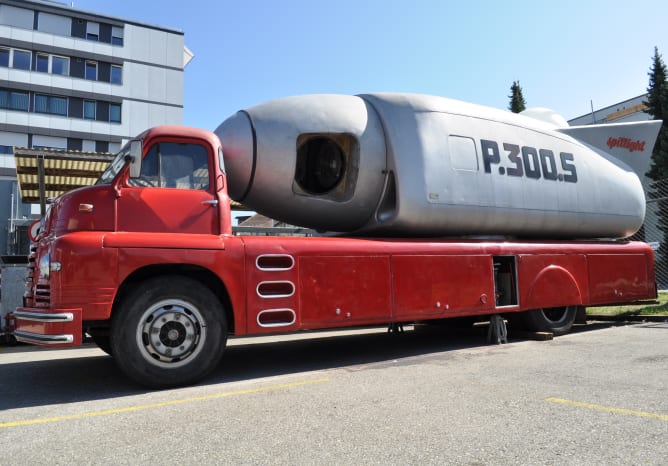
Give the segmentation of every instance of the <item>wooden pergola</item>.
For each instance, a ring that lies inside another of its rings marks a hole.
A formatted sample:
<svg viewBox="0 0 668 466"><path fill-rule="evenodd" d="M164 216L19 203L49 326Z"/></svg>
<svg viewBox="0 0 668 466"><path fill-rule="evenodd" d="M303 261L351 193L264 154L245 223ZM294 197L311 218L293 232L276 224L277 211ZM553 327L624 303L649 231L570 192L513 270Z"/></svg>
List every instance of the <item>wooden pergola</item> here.
<svg viewBox="0 0 668 466"><path fill-rule="evenodd" d="M58 196L68 191L79 187L92 185L99 177L113 159L115 154L106 153L49 149L35 149L14 147L14 155L21 199L25 203L39 203L42 216L45 212L47 200Z"/></svg>

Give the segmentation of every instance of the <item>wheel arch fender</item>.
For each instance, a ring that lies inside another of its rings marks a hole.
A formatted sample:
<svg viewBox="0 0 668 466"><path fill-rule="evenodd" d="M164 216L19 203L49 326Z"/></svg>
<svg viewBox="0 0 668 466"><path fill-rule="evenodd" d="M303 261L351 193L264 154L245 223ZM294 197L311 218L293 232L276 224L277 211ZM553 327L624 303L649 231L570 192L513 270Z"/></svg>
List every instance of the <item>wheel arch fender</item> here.
<svg viewBox="0 0 668 466"><path fill-rule="evenodd" d="M228 331L233 334L235 330L235 325L234 312L230 296L224 282L214 273L210 270L197 265L187 264L153 264L136 269L123 280L118 289L113 305L112 314L113 319L114 309L119 305L132 289L141 284L145 280L159 276L184 276L198 281L211 290L220 300L225 313L228 326Z"/></svg>
<svg viewBox="0 0 668 466"><path fill-rule="evenodd" d="M557 265L549 265L541 270L533 279L528 289L526 300L523 307L531 309L540 308L548 308L582 304L582 294L577 281L567 269Z"/></svg>

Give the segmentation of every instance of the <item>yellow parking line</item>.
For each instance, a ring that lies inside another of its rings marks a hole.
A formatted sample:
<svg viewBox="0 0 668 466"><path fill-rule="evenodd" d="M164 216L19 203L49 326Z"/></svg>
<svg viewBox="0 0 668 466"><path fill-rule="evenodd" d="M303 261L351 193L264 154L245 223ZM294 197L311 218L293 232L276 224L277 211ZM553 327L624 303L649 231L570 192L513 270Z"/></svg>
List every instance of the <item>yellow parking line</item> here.
<svg viewBox="0 0 668 466"><path fill-rule="evenodd" d="M15 421L0 423L0 429L14 427L57 422L82 419L86 418L138 411L201 401L205 401L234 396L244 395L278 390L319 383L330 381L327 377L318 379L281 384L271 386L226 392L161 402L142 405L131 406L120 408L96 411L47 418L43 418Z"/></svg>
<svg viewBox="0 0 668 466"><path fill-rule="evenodd" d="M584 408L599 411L641 417L657 419L665 421L668 421L668 414L662 414L650 412L632 410L623 408L612 407L582 402L550 397L544 400L548 402Z"/></svg>

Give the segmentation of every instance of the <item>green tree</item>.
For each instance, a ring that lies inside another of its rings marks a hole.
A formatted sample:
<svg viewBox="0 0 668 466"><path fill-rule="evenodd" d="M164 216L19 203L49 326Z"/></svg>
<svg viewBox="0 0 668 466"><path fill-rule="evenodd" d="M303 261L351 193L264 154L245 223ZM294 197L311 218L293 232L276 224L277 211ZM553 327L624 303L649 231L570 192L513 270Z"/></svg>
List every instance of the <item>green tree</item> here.
<svg viewBox="0 0 668 466"><path fill-rule="evenodd" d="M664 120L652 153L651 163L647 176L653 181L648 194L651 202L657 203L657 225L663 234L663 239L659 240L661 244L655 259L656 276L659 287L663 288L668 285L668 201L666 193L668 189L668 126L665 121L668 116L668 84L666 66L656 46L649 73L648 96L644 103L647 107L646 112L654 119ZM644 226L636 237L644 240L647 233Z"/></svg>
<svg viewBox="0 0 668 466"><path fill-rule="evenodd" d="M668 127L665 122L665 120L668 115L668 84L666 67L659 52L657 47L655 47L653 61L649 73L649 84L647 90L648 94L647 101L643 102L647 108L645 112L651 115L653 119L657 119L664 120L652 154L651 165L647 175L651 179L656 182L664 179L668 179Z"/></svg>
<svg viewBox="0 0 668 466"><path fill-rule="evenodd" d="M525 100L522 93L522 89L520 86L519 81L514 81L511 87L511 95L509 95L510 103L508 109L514 113L519 113L526 109Z"/></svg>

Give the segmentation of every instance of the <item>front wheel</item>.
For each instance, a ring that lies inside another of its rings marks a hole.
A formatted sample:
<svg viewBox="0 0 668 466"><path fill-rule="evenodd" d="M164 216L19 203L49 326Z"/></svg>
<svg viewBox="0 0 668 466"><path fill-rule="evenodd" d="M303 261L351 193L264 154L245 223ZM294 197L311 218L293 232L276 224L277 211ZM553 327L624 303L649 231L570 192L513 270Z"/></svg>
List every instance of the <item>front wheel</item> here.
<svg viewBox="0 0 668 466"><path fill-rule="evenodd" d="M527 329L533 331L540 331L551 332L555 335L562 335L569 332L572 327L576 317L578 308L577 306L563 306L565 307L547 308L538 309L522 313L522 319Z"/></svg>
<svg viewBox="0 0 668 466"><path fill-rule="evenodd" d="M140 284L123 299L112 320L111 345L116 363L131 378L140 384L155 388L163 388L191 384L202 378L214 369L220 361L226 344L227 328L223 306L211 290L195 280L179 276L155 277Z"/></svg>

